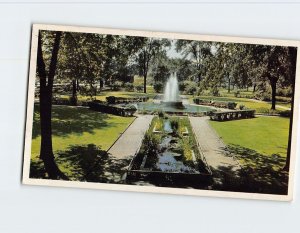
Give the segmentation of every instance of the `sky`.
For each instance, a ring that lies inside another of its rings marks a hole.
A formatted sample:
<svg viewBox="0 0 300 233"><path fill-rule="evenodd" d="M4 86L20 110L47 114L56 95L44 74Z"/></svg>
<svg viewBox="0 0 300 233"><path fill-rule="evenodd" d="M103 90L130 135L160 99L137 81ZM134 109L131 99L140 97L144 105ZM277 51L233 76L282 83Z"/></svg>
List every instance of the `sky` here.
<svg viewBox="0 0 300 233"><path fill-rule="evenodd" d="M170 48L167 52L168 57L173 58L182 58L183 56L181 54L176 51L175 46L175 40L174 42L173 40Z"/></svg>

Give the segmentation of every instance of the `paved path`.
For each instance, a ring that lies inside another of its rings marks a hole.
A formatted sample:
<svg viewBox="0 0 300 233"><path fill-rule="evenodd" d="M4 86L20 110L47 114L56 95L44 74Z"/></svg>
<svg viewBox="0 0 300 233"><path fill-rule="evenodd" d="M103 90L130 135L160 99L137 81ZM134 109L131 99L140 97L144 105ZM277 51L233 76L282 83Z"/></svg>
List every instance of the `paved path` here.
<svg viewBox="0 0 300 233"><path fill-rule="evenodd" d="M106 165L104 169L104 176L108 183L123 183L127 169L134 155L139 148L144 137L144 135L148 128L152 120L153 116L149 115L139 115L134 121L127 129L119 138L115 143L108 151L110 159Z"/></svg>
<svg viewBox="0 0 300 233"><path fill-rule="evenodd" d="M109 154L116 159L125 159L132 158L132 157L138 149L141 143L145 133L149 127L150 124L154 116L150 115L139 115L123 134L121 136L116 142L108 151Z"/></svg>
<svg viewBox="0 0 300 233"><path fill-rule="evenodd" d="M215 131L209 124L209 117L189 117L190 121L195 133L196 138L199 143L207 163L213 171L223 171L227 168L234 171L239 169L240 167L239 163L232 157L225 154L225 145L219 137Z"/></svg>

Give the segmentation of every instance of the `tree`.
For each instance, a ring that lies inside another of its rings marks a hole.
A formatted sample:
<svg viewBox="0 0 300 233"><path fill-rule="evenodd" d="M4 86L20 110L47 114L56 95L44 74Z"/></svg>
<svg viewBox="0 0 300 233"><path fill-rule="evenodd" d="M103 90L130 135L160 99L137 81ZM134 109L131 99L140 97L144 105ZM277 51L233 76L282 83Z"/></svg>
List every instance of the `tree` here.
<svg viewBox="0 0 300 233"><path fill-rule="evenodd" d="M294 91L295 80L296 68L297 52L297 48L293 47L288 47L288 57L287 61L286 66L289 72L286 74L288 75L287 82L293 86L293 93ZM286 161L285 165L283 169L283 170L288 171L289 171L290 167L290 163L291 145L291 139L289 139L288 143L288 147ZM293 113L294 99L294 95L292 95L291 106L291 113ZM291 136L292 131L292 124L290 123L289 131L290 133L290 138L292 135ZM293 120L293 115L291 115L291 123Z"/></svg>
<svg viewBox="0 0 300 233"><path fill-rule="evenodd" d="M40 103L40 111L41 133L41 142L40 157L44 164L47 173L50 179L57 179L59 178L66 179L66 177L59 169L54 159L53 149L52 144L52 130L51 121L52 99L52 95L53 83L56 70L59 48L61 37L61 32L55 32L53 47L50 60L49 69L47 73L46 66L44 60L42 46L43 48L42 32L39 32L38 42L37 61L37 71L40 81L40 97L39 95Z"/></svg>
<svg viewBox="0 0 300 233"><path fill-rule="evenodd" d="M196 72L195 73L195 68L190 60L188 60L184 58L178 58L174 59L171 59L170 62L171 63L170 65L173 70L176 71L176 74L179 82L182 82L186 80L193 80Z"/></svg>
<svg viewBox="0 0 300 233"><path fill-rule="evenodd" d="M143 39L143 46L137 54L136 59L137 64L141 75L143 76L144 80L144 93L146 93L147 92L146 87L147 78L150 66L150 63L157 57L159 53L161 53L165 52L165 47L170 46L170 41L166 39L165 39L144 38Z"/></svg>
<svg viewBox="0 0 300 233"><path fill-rule="evenodd" d="M78 33L68 32L63 32L60 47L60 52L58 58L57 75L59 79L61 79L62 83L66 83L67 79L71 82L72 95L71 99L72 105L77 105L77 93L80 89L79 82L83 80L83 75L85 66L84 61L85 63L84 55L82 51L82 46L81 46L83 38L82 34Z"/></svg>
<svg viewBox="0 0 300 233"><path fill-rule="evenodd" d="M153 76L154 82L159 82L164 83L170 75L170 71L168 67L164 65L158 65L157 69L153 72Z"/></svg>
<svg viewBox="0 0 300 233"><path fill-rule="evenodd" d="M251 47L252 58L253 62L257 69L261 71L260 81L267 81L271 87L271 109L276 110L276 97L277 85L279 82L286 83L284 82L292 83L294 79L292 76L295 76L295 53L293 50L288 48L290 47L278 46L257 45Z"/></svg>
<svg viewBox="0 0 300 233"><path fill-rule="evenodd" d="M188 59L191 61L195 68L195 74L194 74L198 81L199 82L201 81L206 72L206 65L205 65L207 61L212 54L211 48L212 44L211 42L194 41L188 40L177 40L176 44L176 48L177 52L180 52L184 55L184 59Z"/></svg>

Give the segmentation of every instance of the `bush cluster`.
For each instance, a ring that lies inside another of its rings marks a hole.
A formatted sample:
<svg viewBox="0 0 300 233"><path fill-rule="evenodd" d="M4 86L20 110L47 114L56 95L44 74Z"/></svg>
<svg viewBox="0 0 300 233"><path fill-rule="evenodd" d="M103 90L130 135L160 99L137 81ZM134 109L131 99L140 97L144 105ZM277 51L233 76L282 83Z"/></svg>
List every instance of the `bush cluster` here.
<svg viewBox="0 0 300 233"><path fill-rule="evenodd" d="M162 82L155 82L153 85L154 91L157 93L161 93L163 90L163 86L164 86Z"/></svg>
<svg viewBox="0 0 300 233"><path fill-rule="evenodd" d="M124 84L124 86L125 90L129 92L134 91L134 87L133 83L128 82Z"/></svg>

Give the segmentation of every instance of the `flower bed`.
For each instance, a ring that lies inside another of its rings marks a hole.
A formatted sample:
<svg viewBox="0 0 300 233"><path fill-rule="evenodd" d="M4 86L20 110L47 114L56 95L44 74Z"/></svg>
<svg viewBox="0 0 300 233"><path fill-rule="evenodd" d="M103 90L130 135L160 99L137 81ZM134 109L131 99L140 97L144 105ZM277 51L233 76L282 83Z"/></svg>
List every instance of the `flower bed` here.
<svg viewBox="0 0 300 233"><path fill-rule="evenodd" d="M186 117L170 117L164 116L162 117L154 117L142 143L141 148L134 157L129 167L127 175L127 179L131 181L134 180L136 181L140 179L172 179L174 183L179 182L179 179L193 179L203 177L207 180L211 173L211 172L205 163L201 158L200 152L188 118ZM193 178L190 175L193 175Z"/></svg>

